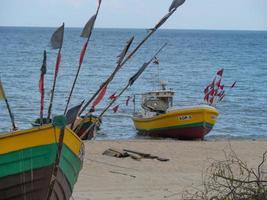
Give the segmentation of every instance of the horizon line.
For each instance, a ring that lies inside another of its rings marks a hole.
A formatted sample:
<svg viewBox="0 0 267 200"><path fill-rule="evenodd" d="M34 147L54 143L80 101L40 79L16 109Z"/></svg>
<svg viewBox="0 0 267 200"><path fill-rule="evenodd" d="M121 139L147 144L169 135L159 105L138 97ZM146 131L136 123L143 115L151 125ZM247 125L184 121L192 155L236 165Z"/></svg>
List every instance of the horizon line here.
<svg viewBox="0 0 267 200"><path fill-rule="evenodd" d="M250 32L248 31L255 32L267 32L267 29L230 29L223 29L217 28L219 29L200 28L202 29L196 28L162 28L158 30L182 30L203 31L245 31ZM34 26L28 25L24 26L4 25L0 25L0 27L15 28L58 28L55 26ZM150 28L134 27L94 27L97 29L125 29L146 30ZM67 28L72 28L83 29L83 27L75 26L71 26L69 27L64 27Z"/></svg>

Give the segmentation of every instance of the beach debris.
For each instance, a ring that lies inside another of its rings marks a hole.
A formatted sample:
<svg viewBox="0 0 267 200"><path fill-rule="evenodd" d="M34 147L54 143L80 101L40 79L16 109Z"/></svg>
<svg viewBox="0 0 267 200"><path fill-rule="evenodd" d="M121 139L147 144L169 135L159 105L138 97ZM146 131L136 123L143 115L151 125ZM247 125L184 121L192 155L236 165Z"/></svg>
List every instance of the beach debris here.
<svg viewBox="0 0 267 200"><path fill-rule="evenodd" d="M1 76L0 78L0 100L4 100L6 104L8 110L12 125L12 131L14 131L18 130L18 129L15 124L14 116L11 110L9 103L5 94L3 86L1 80Z"/></svg>
<svg viewBox="0 0 267 200"><path fill-rule="evenodd" d="M126 149L119 149L109 148L103 152L103 155L105 155L118 158L124 158L129 157L135 160L140 161L142 159L155 159L159 161L164 162L171 160L167 158L158 157L158 156L147 153L145 153L137 151Z"/></svg>

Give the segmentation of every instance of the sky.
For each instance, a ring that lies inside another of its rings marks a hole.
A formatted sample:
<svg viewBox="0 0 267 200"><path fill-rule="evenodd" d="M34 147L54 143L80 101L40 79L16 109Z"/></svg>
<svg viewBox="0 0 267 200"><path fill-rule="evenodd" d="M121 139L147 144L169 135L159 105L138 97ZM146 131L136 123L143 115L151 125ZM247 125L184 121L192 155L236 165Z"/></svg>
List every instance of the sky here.
<svg viewBox="0 0 267 200"><path fill-rule="evenodd" d="M187 0L177 11L174 15L162 28L171 29L198 29L221 30L267 30L267 0ZM66 27L83 27L87 21L95 12L97 5L97 0L0 0L0 26L27 26L50 27L56 27L65 22ZM157 22L167 12L172 0L102 0L102 6L96 23L96 27L107 28L149 28Z"/></svg>

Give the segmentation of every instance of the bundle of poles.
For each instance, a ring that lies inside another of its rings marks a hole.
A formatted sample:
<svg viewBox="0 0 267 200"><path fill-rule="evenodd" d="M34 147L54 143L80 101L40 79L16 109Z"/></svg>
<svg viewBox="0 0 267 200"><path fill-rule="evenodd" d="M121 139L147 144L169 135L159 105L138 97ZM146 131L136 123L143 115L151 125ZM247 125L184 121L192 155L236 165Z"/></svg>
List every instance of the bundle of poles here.
<svg viewBox="0 0 267 200"><path fill-rule="evenodd" d="M130 53L129 51L134 41L134 37L131 37L126 43L119 56L114 70L91 97L84 103L84 101L77 106L69 109L69 107L73 94L82 66L85 54L90 41L97 17L99 13L102 1L98 0L98 4L96 12L89 20L84 27L80 36L87 39L86 40L81 50L76 74L74 78L64 111L64 115L72 114L72 119L79 117L88 109L88 110L85 114L86 117L95 111L96 107L103 99L107 90L108 86L118 72L138 51L151 36L162 26L185 1L186 0L173 0L168 10L167 14L165 14L153 28L149 29L147 34L136 46ZM47 116L45 119L44 114L45 76L47 69L47 57L46 50L44 50L43 57L43 62L40 71L39 87L40 97L40 111L39 126L47 123L51 123L51 116L53 112L53 105L58 74L59 72L61 61L61 53L63 45L64 31L64 22L53 34L50 41L52 49L58 50L55 65L53 82L51 92L48 109ZM107 111L126 90L135 83L135 82L150 64L155 61L156 57L166 45L165 43L151 58L149 61L145 62L137 72L130 78L125 86L116 97L112 99L99 115L96 121L89 127L87 131L91 131L96 126ZM13 129L16 129L13 115L10 110L10 115L12 122ZM70 125L74 123L73 120L69 120Z"/></svg>
<svg viewBox="0 0 267 200"><path fill-rule="evenodd" d="M86 101L84 105L82 103L74 107L69 110L77 114L78 119L87 108L90 108L85 114L82 121L79 123L81 124L85 121L88 116L92 114L95 110L97 105L101 102L105 95L109 84L113 80L115 76L119 71L138 51L149 38L162 26L177 9L180 6L186 1L184 0L173 0L169 8L168 13L164 15L154 27L150 29L147 34L137 45L130 53L129 51L134 40L134 37L132 37L127 41L125 46L120 53L114 70L107 79L103 82L95 93ZM86 24L81 33L81 37L86 38L86 41L83 46L80 55L77 71L69 94L67 99L67 103L64 112L65 116L68 113L68 109L82 65L84 58L94 27L101 5L101 0L98 0L98 6L96 12L89 20ZM113 98L98 116L96 121L91 124L90 126L81 137L85 134L94 130L94 137L96 128L101 119L106 112L127 89L134 84L134 83L151 63L166 45L165 43L152 57L148 62L144 63L138 71L131 77L126 85L116 97L117 98ZM46 120L49 124L52 110L53 100L58 72L61 59L61 50L63 42L64 30L64 23L53 35L51 40L51 44L54 49L58 49L58 55L56 60L56 64L53 84L49 106L47 119ZM43 94L42 96L43 89L40 89L41 95L40 121L42 122L43 110ZM73 121L71 126L75 132L80 130L80 126L79 125L75 127ZM42 74L40 79L41 81Z"/></svg>
<svg viewBox="0 0 267 200"><path fill-rule="evenodd" d="M224 71L224 69L222 68L217 71L215 76L210 84L208 84L204 90L204 102L211 106L215 106L225 98L226 94L225 89L227 88L231 89L235 87L236 85L236 80L232 85L228 86L227 86L222 83Z"/></svg>

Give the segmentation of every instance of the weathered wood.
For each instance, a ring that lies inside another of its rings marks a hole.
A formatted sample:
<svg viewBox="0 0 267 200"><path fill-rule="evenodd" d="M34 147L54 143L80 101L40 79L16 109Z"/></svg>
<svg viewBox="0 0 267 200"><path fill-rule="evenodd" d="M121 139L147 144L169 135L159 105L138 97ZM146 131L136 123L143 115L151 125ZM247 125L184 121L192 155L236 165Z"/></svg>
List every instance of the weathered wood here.
<svg viewBox="0 0 267 200"><path fill-rule="evenodd" d="M166 158L162 158L157 156L146 153L136 151L125 149L122 150L126 151L129 155L129 153L134 154L136 154L144 158L151 159L157 159L157 160L165 162L165 161L169 161L171 159Z"/></svg>
<svg viewBox="0 0 267 200"><path fill-rule="evenodd" d="M143 158L148 159L155 159L159 161L165 162L171 160L167 158L162 158L157 156L146 153L136 151L125 149L120 150L122 149L109 148L109 149L104 151L103 154L108 156L120 158L130 157L135 160L139 161Z"/></svg>
<svg viewBox="0 0 267 200"><path fill-rule="evenodd" d="M151 154L140 152L126 149L124 149L122 150L128 153L132 153L137 154L145 158L147 157L151 157Z"/></svg>
<svg viewBox="0 0 267 200"><path fill-rule="evenodd" d="M136 154L128 152L127 151L128 156L135 160L139 161L143 158L145 158L143 156Z"/></svg>
<svg viewBox="0 0 267 200"><path fill-rule="evenodd" d="M130 156L128 154L128 153L122 150L110 148L110 149L104 151L103 154L104 155L115 157L122 158Z"/></svg>

